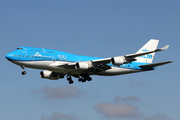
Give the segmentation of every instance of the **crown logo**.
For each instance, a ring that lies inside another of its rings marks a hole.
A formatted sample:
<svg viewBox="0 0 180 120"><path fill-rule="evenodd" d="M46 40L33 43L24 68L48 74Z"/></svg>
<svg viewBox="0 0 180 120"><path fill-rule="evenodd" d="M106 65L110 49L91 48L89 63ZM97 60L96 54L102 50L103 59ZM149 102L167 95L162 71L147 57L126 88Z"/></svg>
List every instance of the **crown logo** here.
<svg viewBox="0 0 180 120"><path fill-rule="evenodd" d="M150 51L146 49L146 48L141 50L144 52Z"/></svg>

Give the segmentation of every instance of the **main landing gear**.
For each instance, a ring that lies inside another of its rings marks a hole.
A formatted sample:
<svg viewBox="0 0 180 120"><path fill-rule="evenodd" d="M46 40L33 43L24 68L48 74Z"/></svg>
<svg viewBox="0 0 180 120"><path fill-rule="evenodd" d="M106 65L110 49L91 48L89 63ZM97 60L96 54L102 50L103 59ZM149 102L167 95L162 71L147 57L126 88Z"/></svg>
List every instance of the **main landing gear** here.
<svg viewBox="0 0 180 120"><path fill-rule="evenodd" d="M84 82L83 83L87 81L91 81L92 79L89 75L87 76L83 76L77 80L80 82Z"/></svg>
<svg viewBox="0 0 180 120"><path fill-rule="evenodd" d="M83 76L79 77L78 81L83 83L87 81L91 81L93 79L87 74L85 75L81 75ZM67 81L69 81L69 84L73 84L74 82L72 79L71 75L67 75Z"/></svg>
<svg viewBox="0 0 180 120"><path fill-rule="evenodd" d="M26 74L25 67L23 66L21 66L22 70L23 68L22 75L25 75Z"/></svg>
<svg viewBox="0 0 180 120"><path fill-rule="evenodd" d="M84 82L83 83L87 81L91 81L93 79L87 74L85 75L81 75L83 76L79 77L78 81L80 82ZM73 84L74 82L72 79L71 75L67 75L67 81L69 81L69 84Z"/></svg>

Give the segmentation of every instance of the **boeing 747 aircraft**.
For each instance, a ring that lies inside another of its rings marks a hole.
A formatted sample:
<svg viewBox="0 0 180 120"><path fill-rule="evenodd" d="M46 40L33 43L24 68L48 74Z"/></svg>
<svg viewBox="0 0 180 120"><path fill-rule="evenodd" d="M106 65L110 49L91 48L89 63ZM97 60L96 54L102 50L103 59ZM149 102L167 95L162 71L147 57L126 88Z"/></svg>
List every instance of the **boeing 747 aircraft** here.
<svg viewBox="0 0 180 120"><path fill-rule="evenodd" d="M89 76L91 75L110 76L126 74L140 72L153 70L158 66L159 66L173 62L171 61L156 63L152 63L155 53L156 52L162 51L166 50L169 46L168 44L164 47L156 50L159 40L151 39L143 46L140 50L133 54L124 55L120 56L105 58L100 58L84 56L76 55L60 51L48 49L40 48L24 47L20 47L6 55L6 58L11 62L18 65L23 69L22 74L22 75L26 75L25 67L37 69L44 69L40 73L41 78L44 78L52 80L57 80L61 78L64 78L64 76L67 76L67 80L69 81L69 85L73 83L72 76L79 79L77 81L82 82L90 81L93 79Z"/></svg>

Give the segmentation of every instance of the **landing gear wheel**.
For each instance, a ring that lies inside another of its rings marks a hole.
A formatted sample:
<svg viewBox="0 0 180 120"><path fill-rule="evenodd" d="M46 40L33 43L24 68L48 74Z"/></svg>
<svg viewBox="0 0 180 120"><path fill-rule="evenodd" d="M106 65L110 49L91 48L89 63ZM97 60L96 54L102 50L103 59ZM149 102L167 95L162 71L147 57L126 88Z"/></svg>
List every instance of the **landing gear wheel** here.
<svg viewBox="0 0 180 120"><path fill-rule="evenodd" d="M69 84L73 84L74 82L72 79L72 78L69 74L67 79L69 82Z"/></svg>
<svg viewBox="0 0 180 120"><path fill-rule="evenodd" d="M75 82L71 80L70 82L69 80L69 84L73 84Z"/></svg>
<svg viewBox="0 0 180 120"><path fill-rule="evenodd" d="M82 83L86 82L86 80L84 79L82 79Z"/></svg>
<svg viewBox="0 0 180 120"><path fill-rule="evenodd" d="M87 80L87 81L91 81L92 79L90 76Z"/></svg>
<svg viewBox="0 0 180 120"><path fill-rule="evenodd" d="M82 78L79 78L78 81L81 82L82 82Z"/></svg>
<svg viewBox="0 0 180 120"><path fill-rule="evenodd" d="M23 69L22 74L23 75L27 74L25 73L27 72L23 70L25 70L25 67L23 66L20 67Z"/></svg>
<svg viewBox="0 0 180 120"><path fill-rule="evenodd" d="M23 70L22 75L25 75L26 73L26 71L24 71Z"/></svg>

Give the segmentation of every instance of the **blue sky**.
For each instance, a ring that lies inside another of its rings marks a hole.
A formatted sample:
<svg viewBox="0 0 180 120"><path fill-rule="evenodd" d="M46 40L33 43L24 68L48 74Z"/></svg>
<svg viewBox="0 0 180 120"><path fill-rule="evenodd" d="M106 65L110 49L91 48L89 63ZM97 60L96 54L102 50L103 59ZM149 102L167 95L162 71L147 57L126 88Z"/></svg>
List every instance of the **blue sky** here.
<svg viewBox="0 0 180 120"><path fill-rule="evenodd" d="M175 0L171 1L165 0L155 0L147 1L141 0L131 1L115 0L111 1L105 0L98 0L94 1L80 0L76 1L70 0L66 1L56 0L52 1L44 0L0 0L0 35L1 65L0 94L1 98L0 107L0 119L3 120L101 120L99 119L108 120L180 120L180 98L179 61L180 57L178 53L179 44L180 18L180 0ZM154 71L118 76L108 77L92 76L93 80L91 82L81 83L74 79L74 85L69 85L65 78L57 81L52 81L40 78L39 74L40 70L30 69L26 68L27 73L26 77L21 75L22 69L18 66L11 63L5 59L5 55L20 46L26 46L53 49L80 55L103 57L110 57L134 53L142 47L146 42L152 38L160 40L159 47L160 48L168 44L170 45L169 50L157 53L153 62L159 62L171 60L175 61L174 63L159 67Z"/></svg>

